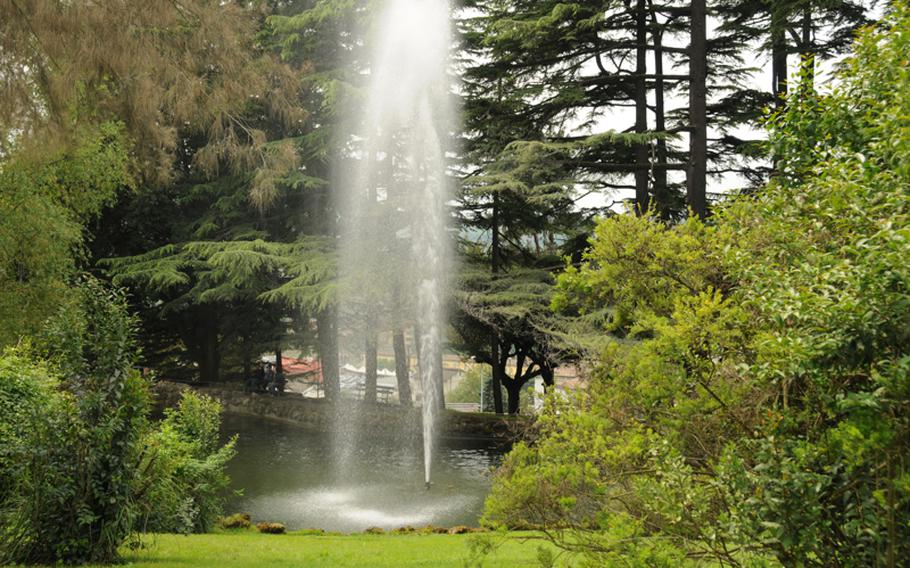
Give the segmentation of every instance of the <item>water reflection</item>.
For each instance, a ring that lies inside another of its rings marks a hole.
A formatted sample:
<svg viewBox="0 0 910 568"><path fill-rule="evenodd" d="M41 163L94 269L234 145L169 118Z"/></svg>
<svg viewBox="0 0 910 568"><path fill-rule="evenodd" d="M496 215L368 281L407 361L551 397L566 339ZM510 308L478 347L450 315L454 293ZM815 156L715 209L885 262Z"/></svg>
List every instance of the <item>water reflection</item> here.
<svg viewBox="0 0 910 568"><path fill-rule="evenodd" d="M499 463L504 449L488 443L466 440L441 440L434 461L433 471L434 487L428 492L424 486L422 446L419 440L402 441L384 437L375 437L358 444L346 470L339 476L335 469L330 448L331 435L309 432L287 424L251 417L225 416L222 430L225 437L239 433L238 454L229 467L233 487L243 490L243 495L232 499L226 510L249 512L254 519L282 522L291 529L318 528L332 531L353 532L375 526L390 529L408 525L417 527L429 524L442 526L475 525L482 511L483 501L490 487L490 470Z"/></svg>

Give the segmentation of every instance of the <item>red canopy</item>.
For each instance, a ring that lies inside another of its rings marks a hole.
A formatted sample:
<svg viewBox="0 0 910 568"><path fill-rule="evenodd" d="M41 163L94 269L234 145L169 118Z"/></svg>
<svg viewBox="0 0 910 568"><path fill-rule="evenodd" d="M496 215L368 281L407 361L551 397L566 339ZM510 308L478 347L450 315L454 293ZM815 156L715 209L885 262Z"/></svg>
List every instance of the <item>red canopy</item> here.
<svg viewBox="0 0 910 568"><path fill-rule="evenodd" d="M308 381L321 383L323 379L322 374L321 363L318 358L297 359L286 357L282 357L282 368L286 377L304 379Z"/></svg>

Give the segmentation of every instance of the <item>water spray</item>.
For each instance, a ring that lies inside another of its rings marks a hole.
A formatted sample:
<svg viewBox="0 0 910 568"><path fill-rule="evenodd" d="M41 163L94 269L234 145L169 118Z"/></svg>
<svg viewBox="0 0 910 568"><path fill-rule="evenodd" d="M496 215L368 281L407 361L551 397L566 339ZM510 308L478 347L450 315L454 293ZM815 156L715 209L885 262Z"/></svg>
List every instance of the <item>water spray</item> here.
<svg viewBox="0 0 910 568"><path fill-rule="evenodd" d="M350 144L352 160L358 164L339 185L345 189L339 270L342 287L340 305L352 307L347 319L361 322L367 333L375 332L375 321L358 312L362 306L382 305L394 287L400 289L402 297L414 299L411 305L400 307L408 313L398 315L415 323L419 373L422 396L422 427L425 483L428 490L431 486L430 477L436 431L445 322L444 300L448 289L450 240L446 230L450 220L446 205L451 198L446 155L451 149L457 116L448 73L452 36L450 0L383 0L376 29L370 45L372 53L366 101L351 112L352 121L345 144Z"/></svg>

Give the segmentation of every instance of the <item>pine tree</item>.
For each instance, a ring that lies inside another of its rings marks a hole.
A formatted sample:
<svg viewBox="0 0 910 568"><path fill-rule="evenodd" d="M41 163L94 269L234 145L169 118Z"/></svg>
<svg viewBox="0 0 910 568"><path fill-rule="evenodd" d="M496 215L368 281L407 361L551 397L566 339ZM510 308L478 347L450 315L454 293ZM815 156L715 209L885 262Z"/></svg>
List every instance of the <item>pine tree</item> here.
<svg viewBox="0 0 910 568"><path fill-rule="evenodd" d="M649 33L652 10L644 0L625 5L612 2L569 3L553 2L503 1L474 2L471 6L481 14L464 20L475 63L466 69L468 131L482 132L489 127L488 117L474 109L490 111L498 106L492 99L504 91L509 100L499 105L516 124L505 132L514 132L496 150L515 140L533 140L557 144L578 143L577 153L565 162L565 173L584 191L634 191L637 209L646 211L654 197L651 153L654 140L664 137L664 149L673 132L659 132L649 125L648 95L652 90L656 76L648 71L648 54L655 49ZM663 89L672 89L688 77L664 72L660 76ZM678 154L658 164L662 172L686 169ZM628 122L622 108L634 108L634 121ZM681 48L661 45L662 53L681 52ZM612 129L604 131L602 124L608 120ZM490 139L488 134L473 135L481 140ZM666 202L672 201L667 195L658 196ZM654 203L658 209L666 205Z"/></svg>

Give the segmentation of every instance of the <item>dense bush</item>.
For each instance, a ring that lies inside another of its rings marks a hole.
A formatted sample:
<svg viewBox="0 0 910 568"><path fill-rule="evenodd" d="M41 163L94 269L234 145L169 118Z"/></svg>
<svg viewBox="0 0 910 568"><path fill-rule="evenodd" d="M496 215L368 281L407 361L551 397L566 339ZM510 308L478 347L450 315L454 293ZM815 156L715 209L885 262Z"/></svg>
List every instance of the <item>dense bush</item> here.
<svg viewBox="0 0 910 568"><path fill-rule="evenodd" d="M785 112L771 121L771 136L780 175L764 190L721 206L708 225L694 219L672 227L646 218L622 216L600 222L583 266L563 275L553 307L579 317L597 313L612 338L599 353L589 389L572 402L551 401L541 420L541 436L532 444L519 444L505 461L487 503L486 523L573 529L556 540L568 548L585 551L593 564L679 566L720 561L731 565L844 566L898 566L910 555L910 472L905 458L910 439L910 198L910 10L898 4L881 30L864 32L833 93L823 96L804 86L792 95Z"/></svg>
<svg viewBox="0 0 910 568"><path fill-rule="evenodd" d="M118 558L117 549L132 529L136 464L141 453L149 402L146 382L129 369L135 352L130 338L133 324L123 297L90 280L83 282L50 325L41 347L62 379L57 390L49 386L39 391L44 399L40 412L30 412L21 436L22 448L11 466L15 479L2 507L2 531L0 535L0 559L28 563L52 563L109 562ZM40 371L30 369L35 363L24 364L21 358L5 356L3 365L18 367L20 382ZM9 428L12 417L5 415L1 418Z"/></svg>
<svg viewBox="0 0 910 568"><path fill-rule="evenodd" d="M0 503L5 503L9 500L26 464L25 456L28 450L28 439L31 433L30 425L40 416L49 412L49 407L53 404L54 396L59 385L55 376L50 372L45 364L35 362L25 349L16 350L8 349L0 357Z"/></svg>
<svg viewBox="0 0 910 568"><path fill-rule="evenodd" d="M220 407L215 402L189 393L177 409L169 412L159 428L153 429L147 418L150 409L147 383L132 367L136 353L132 322L123 295L89 278L79 283L56 317L49 321L34 346L5 351L0 359L0 562L27 563L106 563L118 560L118 549L131 532L148 526L167 531L206 531L220 512L221 493L228 483L223 467L233 454L233 443L221 448L218 437Z"/></svg>
<svg viewBox="0 0 910 568"><path fill-rule="evenodd" d="M138 494L141 506L140 530L152 532L199 533L211 530L220 516L229 481L225 471L226 464L235 454L233 440L222 446L219 440L220 415L221 409L220 403L208 397L185 390L177 407L166 411L166 415L159 428L148 436Z"/></svg>

